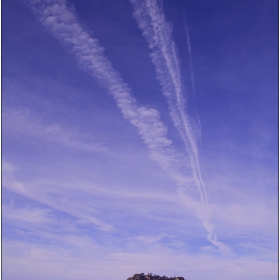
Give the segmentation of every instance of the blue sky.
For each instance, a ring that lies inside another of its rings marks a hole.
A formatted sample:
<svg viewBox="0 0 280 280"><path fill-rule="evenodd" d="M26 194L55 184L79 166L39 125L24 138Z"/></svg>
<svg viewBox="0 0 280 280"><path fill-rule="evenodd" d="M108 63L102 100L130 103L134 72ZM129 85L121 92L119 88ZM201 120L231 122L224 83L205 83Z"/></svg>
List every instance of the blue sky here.
<svg viewBox="0 0 280 280"><path fill-rule="evenodd" d="M207 279L277 279L278 189L278 1L233 1L121 0L117 1L3 0L2 5L2 244L3 279L108 279L122 280L140 272L202 280Z"/></svg>

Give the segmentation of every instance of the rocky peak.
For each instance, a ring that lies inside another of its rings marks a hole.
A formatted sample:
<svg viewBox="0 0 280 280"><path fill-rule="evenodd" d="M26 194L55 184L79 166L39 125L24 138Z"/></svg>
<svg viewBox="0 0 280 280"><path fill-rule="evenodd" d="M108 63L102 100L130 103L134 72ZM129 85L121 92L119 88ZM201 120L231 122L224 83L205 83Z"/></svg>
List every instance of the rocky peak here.
<svg viewBox="0 0 280 280"><path fill-rule="evenodd" d="M139 273L141 274L135 274L131 277L130 277L126 280L186 280L182 277L172 277L168 278L167 276L161 276L150 273L147 274L149 275L144 275L144 273Z"/></svg>

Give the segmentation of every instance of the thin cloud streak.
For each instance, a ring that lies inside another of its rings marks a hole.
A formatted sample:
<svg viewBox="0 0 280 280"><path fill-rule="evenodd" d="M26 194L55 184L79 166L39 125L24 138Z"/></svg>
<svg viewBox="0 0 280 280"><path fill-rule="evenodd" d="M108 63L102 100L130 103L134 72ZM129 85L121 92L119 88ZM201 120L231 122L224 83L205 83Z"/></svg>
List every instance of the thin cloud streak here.
<svg viewBox="0 0 280 280"><path fill-rule="evenodd" d="M183 19L184 25L188 49L188 53L189 65L191 81L192 87L192 91L193 97L194 99L196 94L195 89L195 81L193 67L192 53L191 46L189 30L186 17L184 14ZM194 110L197 123L198 129L197 129L199 137L201 136L201 126L199 116L198 117L195 107Z"/></svg>
<svg viewBox="0 0 280 280"><path fill-rule="evenodd" d="M31 118L29 109L20 109L22 110L10 109L4 108L2 113L3 123L2 127L6 134L13 134L20 135L20 137L26 136L36 138L48 142L54 142L59 143L67 147L74 148L79 150L83 150L96 153L109 153L103 144L99 141L94 140L88 135L83 134L77 130L70 130L63 127L57 123L45 124L39 119Z"/></svg>
<svg viewBox="0 0 280 280"><path fill-rule="evenodd" d="M201 220L208 233L208 240L225 252L230 249L222 243L217 241L217 237L210 219L208 205L207 193L201 176L198 151L195 134L190 119L185 112L185 100L183 96L183 85L181 80L180 63L178 56L178 51L172 37L172 29L166 20L162 10L159 7L156 0L146 1L130 0L134 8L134 16L144 37L148 43L151 53L150 55L156 71L157 77L161 86L163 95L165 96L168 102L171 117L180 134L190 158L195 182L200 194L200 199L202 206L193 201L190 201L182 188L178 191L180 195L187 204L195 209L197 215ZM188 39L188 46L190 51L189 37ZM193 75L192 76L192 82L194 82Z"/></svg>
<svg viewBox="0 0 280 280"><path fill-rule="evenodd" d="M195 97L195 91L194 74L193 70L192 53L190 41L189 29L188 26L186 16L184 16L183 19L185 30L187 42L188 49L189 63L190 72L192 87L192 92Z"/></svg>
<svg viewBox="0 0 280 280"><path fill-rule="evenodd" d="M45 190L37 185L32 186L20 181L16 180L13 174L16 168L7 162L3 162L3 187L23 196L27 198L31 199L51 208L68 214L84 222L89 223L95 224L101 231L110 231L114 230L113 226L102 221L90 215L85 211L83 206L78 207L74 207L74 204L70 208L62 202L55 197L47 193L52 190L50 189Z"/></svg>

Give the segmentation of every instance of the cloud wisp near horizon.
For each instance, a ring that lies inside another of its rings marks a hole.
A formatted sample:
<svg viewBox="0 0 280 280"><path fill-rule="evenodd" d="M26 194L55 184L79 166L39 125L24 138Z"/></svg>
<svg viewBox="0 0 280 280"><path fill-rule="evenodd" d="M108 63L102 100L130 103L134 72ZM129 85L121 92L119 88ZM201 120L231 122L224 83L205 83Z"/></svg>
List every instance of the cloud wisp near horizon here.
<svg viewBox="0 0 280 280"><path fill-rule="evenodd" d="M79 1L75 0L3 0L2 128L3 132L2 172L3 250L3 279L84 279L125 279L139 272L171 276L180 275L188 279L274 280L277 274L277 107L277 81L275 63L277 55L275 25L275 0L266 5L250 1L187 2L160 0Z"/></svg>

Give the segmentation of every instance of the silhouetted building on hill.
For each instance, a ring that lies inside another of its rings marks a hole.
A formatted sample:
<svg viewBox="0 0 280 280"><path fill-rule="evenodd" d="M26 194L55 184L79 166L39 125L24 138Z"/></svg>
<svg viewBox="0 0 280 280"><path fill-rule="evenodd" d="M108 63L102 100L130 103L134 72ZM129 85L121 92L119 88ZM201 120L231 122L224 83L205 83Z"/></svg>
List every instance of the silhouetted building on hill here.
<svg viewBox="0 0 280 280"><path fill-rule="evenodd" d="M184 277L170 277L170 278L166 276L162 276L151 274L153 273L148 273L148 275L144 275L144 273L139 273L141 274L135 274L131 277L130 277L126 280L185 280Z"/></svg>

